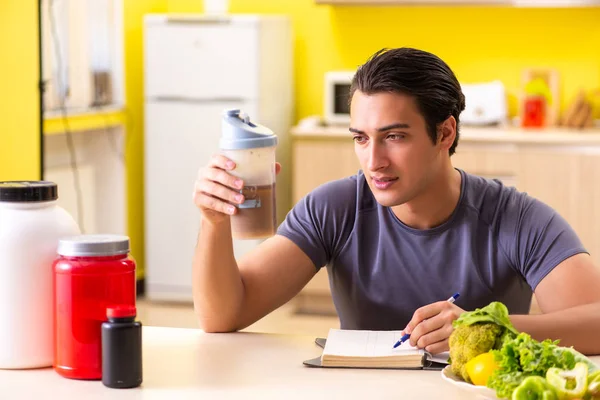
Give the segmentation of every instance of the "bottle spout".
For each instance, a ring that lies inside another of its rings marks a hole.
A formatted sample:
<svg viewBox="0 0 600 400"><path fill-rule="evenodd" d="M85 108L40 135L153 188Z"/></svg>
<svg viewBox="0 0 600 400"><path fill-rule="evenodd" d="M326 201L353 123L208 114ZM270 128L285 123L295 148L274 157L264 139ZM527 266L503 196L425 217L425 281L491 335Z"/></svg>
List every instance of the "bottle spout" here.
<svg viewBox="0 0 600 400"><path fill-rule="evenodd" d="M241 112L238 117L246 124L249 124L250 120L250 118L248 114L243 112Z"/></svg>
<svg viewBox="0 0 600 400"><path fill-rule="evenodd" d="M228 117L234 117L239 119L244 122L242 123L249 124L250 120L250 119L249 115L245 112L240 110L241 109L228 109L226 110L225 111L225 115Z"/></svg>

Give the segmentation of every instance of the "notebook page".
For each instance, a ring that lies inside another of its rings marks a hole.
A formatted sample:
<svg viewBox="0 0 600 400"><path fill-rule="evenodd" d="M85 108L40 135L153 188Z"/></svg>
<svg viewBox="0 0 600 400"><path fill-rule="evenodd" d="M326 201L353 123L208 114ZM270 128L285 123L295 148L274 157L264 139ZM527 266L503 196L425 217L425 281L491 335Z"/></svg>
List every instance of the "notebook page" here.
<svg viewBox="0 0 600 400"><path fill-rule="evenodd" d="M393 350L393 346L402 336L401 331L380 331L348 330L330 329L327 339L323 354L332 355L354 357L379 357L392 356L402 354L410 355L423 354L423 351L411 346L409 342L405 342L397 348Z"/></svg>
<svg viewBox="0 0 600 400"><path fill-rule="evenodd" d="M436 354L429 358L430 361L435 362L446 364L448 364L449 354L449 352L441 352L443 353Z"/></svg>

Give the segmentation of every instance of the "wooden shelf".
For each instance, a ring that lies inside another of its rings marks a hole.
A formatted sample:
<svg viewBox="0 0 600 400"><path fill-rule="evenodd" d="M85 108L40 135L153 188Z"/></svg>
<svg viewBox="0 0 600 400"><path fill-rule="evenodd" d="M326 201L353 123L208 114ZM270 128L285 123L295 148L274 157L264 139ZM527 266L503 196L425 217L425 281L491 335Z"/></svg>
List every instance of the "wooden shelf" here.
<svg viewBox="0 0 600 400"><path fill-rule="evenodd" d="M127 117L125 110L119 106L112 106L107 107L77 110L69 110L67 114L67 121L71 132L78 132L99 129L121 125L126 125ZM43 128L44 128L44 135L52 135L63 134L65 130L62 114L58 111L45 112Z"/></svg>
<svg viewBox="0 0 600 400"><path fill-rule="evenodd" d="M454 6L465 5L482 5L486 6L493 5L512 5L514 0L315 0L316 4L347 5L360 5L364 6L375 5L432 5L437 6L450 5Z"/></svg>
<svg viewBox="0 0 600 400"><path fill-rule="evenodd" d="M460 131L460 142L505 143L553 144L570 145L600 145L600 127L589 128L584 130L578 130L569 128L555 127L543 129L525 129L517 127L487 127L461 126ZM351 141L351 136L346 127L339 126L327 127L303 127L297 126L292 128L291 133L293 139L329 140L337 138L345 140Z"/></svg>
<svg viewBox="0 0 600 400"><path fill-rule="evenodd" d="M402 6L499 6L543 8L544 7L552 8L557 7L596 7L600 6L600 0L315 0L315 4L344 5L352 5L369 6L386 5L391 6L395 5Z"/></svg>

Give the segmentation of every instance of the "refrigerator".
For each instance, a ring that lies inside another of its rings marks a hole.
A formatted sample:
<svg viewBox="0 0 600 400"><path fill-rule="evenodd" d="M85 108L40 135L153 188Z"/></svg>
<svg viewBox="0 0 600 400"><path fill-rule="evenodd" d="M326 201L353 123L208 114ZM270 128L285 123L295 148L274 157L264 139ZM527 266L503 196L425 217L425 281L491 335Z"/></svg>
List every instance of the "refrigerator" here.
<svg viewBox="0 0 600 400"><path fill-rule="evenodd" d="M270 127L278 137L277 160L284 166L277 178L277 207L278 223L282 222L291 207L291 172L289 132L293 115L293 46L290 20L284 16L240 15L221 16L152 14L144 18L144 241L145 252L144 275L146 297L151 300L192 301L192 261L200 226L200 212L193 202L192 195L198 170L207 164L211 156L217 153L221 129L221 116L224 109L238 108L246 112L254 122ZM234 241L235 257L239 258L259 244L259 240Z"/></svg>

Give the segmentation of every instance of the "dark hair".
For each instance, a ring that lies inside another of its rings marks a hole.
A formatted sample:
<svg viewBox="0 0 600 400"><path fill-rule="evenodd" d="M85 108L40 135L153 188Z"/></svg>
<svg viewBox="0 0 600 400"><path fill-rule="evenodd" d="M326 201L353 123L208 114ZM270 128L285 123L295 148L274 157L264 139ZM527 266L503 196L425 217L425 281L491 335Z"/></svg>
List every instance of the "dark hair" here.
<svg viewBox="0 0 600 400"><path fill-rule="evenodd" d="M358 90L368 95L383 92L399 93L414 96L418 107L424 117L429 135L433 143L436 143L438 134L437 130L438 124L444 121L451 115L456 119L457 124L455 140L449 150L450 155L454 154L459 138L458 126L459 120L459 114L465 109L465 99L458 81L451 69L445 62L435 55L421 50L403 47L395 49L384 49L380 50L370 57L366 63L359 67L352 81L349 98L351 102L353 93Z"/></svg>

